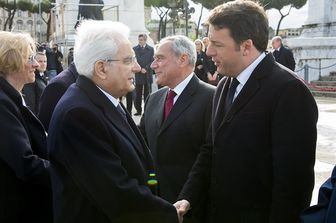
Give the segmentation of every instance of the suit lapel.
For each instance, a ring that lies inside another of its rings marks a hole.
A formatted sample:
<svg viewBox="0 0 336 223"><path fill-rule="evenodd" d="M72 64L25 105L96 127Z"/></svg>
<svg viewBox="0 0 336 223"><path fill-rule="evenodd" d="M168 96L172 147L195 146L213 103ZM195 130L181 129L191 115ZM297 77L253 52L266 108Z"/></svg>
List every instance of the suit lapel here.
<svg viewBox="0 0 336 223"><path fill-rule="evenodd" d="M194 99L193 96L196 93L198 84L199 84L199 79L194 75L188 84L182 92L178 99L175 103L169 115L166 120L164 120L161 127L159 131L159 135L160 134L168 127L174 122L174 120L178 118L190 105ZM162 112L162 118L163 116L163 110ZM164 106L164 101L163 103L163 108Z"/></svg>
<svg viewBox="0 0 336 223"><path fill-rule="evenodd" d="M161 95L158 100L157 103L156 111L152 111L154 112L151 114L153 118L153 120L156 120L156 126L158 126L160 128L163 122L164 122L163 117L165 104L167 93L169 89L166 86L165 88L162 92Z"/></svg>
<svg viewBox="0 0 336 223"><path fill-rule="evenodd" d="M133 144L137 151L140 156L145 156L144 151L143 144L142 146L141 140L135 132L137 130L133 121L130 117L127 117L129 121L133 122L133 127L125 120L117 109L112 103L94 84L91 80L85 77L80 75L77 80L76 84L84 91L85 91L88 96L92 102L102 109L103 113L113 126L114 126ZM127 113L126 111L126 115L130 116Z"/></svg>
<svg viewBox="0 0 336 223"><path fill-rule="evenodd" d="M252 73L250 77L234 101L231 108L230 109L220 123L220 125L218 129L222 126L224 122L230 122L235 114L239 112L254 96L260 87L259 81L262 78L269 73L268 72L274 64L274 60L273 56L269 53L259 64ZM221 100L221 106L224 106L224 101L222 102ZM227 83L224 88L228 88ZM226 96L226 93L225 95L222 96Z"/></svg>
<svg viewBox="0 0 336 223"><path fill-rule="evenodd" d="M218 102L215 106L216 106L214 110L214 123L214 129L217 129L220 125L223 120L224 116L224 111L225 99L229 88L230 82L230 78L227 78L227 76L224 85L224 87L222 87L221 92L219 95Z"/></svg>

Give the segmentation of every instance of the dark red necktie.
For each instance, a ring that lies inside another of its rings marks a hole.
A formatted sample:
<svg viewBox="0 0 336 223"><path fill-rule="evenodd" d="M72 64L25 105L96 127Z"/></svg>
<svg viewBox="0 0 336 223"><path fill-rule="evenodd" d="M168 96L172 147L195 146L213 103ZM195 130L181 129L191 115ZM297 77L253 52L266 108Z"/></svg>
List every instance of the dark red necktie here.
<svg viewBox="0 0 336 223"><path fill-rule="evenodd" d="M176 93L172 90L169 90L166 100L165 104L164 113L164 119L166 119L167 118L169 114L172 109L174 102L173 104L174 100L173 102L175 95L176 97Z"/></svg>

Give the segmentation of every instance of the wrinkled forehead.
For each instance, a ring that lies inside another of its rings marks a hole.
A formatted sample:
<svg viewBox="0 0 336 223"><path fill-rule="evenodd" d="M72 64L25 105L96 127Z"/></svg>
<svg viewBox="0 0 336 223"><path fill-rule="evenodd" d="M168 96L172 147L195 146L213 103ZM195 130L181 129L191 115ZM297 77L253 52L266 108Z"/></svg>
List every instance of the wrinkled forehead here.
<svg viewBox="0 0 336 223"><path fill-rule="evenodd" d="M165 41L159 44L155 53L155 55L158 55L169 54L173 51L172 48L172 41Z"/></svg>

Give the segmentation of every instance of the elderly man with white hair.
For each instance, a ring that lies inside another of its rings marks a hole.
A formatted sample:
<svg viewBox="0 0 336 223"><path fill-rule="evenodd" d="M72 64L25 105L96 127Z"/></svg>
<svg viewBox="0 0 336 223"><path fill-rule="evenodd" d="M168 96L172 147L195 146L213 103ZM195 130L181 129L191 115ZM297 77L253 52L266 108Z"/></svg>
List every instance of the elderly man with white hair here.
<svg viewBox="0 0 336 223"><path fill-rule="evenodd" d="M154 195L156 179L154 177L152 157L141 135L131 117L124 107L119 103L118 98L133 90L134 73L140 69L130 42L128 39L129 29L121 23L108 21L84 21L78 29L74 50L74 59L79 75L75 84L70 87L58 103L52 116L49 131L48 147L51 165L55 223L92 222L106 223L111 222L137 223L146 222L179 222L176 210L172 204Z"/></svg>

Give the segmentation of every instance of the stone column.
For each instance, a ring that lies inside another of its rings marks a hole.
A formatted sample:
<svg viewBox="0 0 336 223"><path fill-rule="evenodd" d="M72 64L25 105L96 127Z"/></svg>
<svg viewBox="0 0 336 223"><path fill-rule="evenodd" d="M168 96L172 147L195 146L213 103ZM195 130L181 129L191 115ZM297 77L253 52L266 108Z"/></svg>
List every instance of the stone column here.
<svg viewBox="0 0 336 223"><path fill-rule="evenodd" d="M118 5L118 17L117 21L121 22L125 24L130 27L131 32L130 39L133 45L139 44L138 43L137 39L138 34L143 33L147 34L149 33L145 27L144 8L144 0L105 0L105 4ZM104 12L104 17L105 19L109 19L110 15L109 11L106 5ZM151 42L151 40L149 40L149 45Z"/></svg>
<svg viewBox="0 0 336 223"><path fill-rule="evenodd" d="M308 0L308 18L303 26L303 30L301 36L297 38L287 39L286 42L289 47L293 50L295 60L297 65L295 70L300 70L306 64L313 68L309 70L309 81L314 80L318 80L320 75L323 76L328 76L331 71L336 71L336 65L325 69L312 69L315 68L324 68L332 65L336 63L336 17L335 13L336 7L336 0ZM304 69L297 73L302 77L304 77Z"/></svg>
<svg viewBox="0 0 336 223"><path fill-rule="evenodd" d="M104 20L118 21L123 23L130 27L131 31L130 39L133 45L135 45L138 43L137 38L138 34L143 33L149 34L145 27L144 14L144 0L104 0L104 8L102 9L104 17ZM58 43L62 47L69 48L74 45L74 41L75 31L74 27L76 23L77 19L78 11L78 6L79 0L56 0L56 5L54 9L56 15L55 18L56 33L55 31L54 41ZM153 41L149 40L149 44Z"/></svg>

